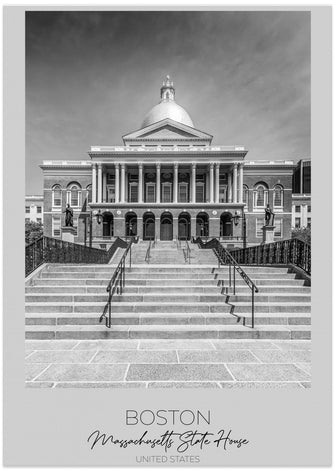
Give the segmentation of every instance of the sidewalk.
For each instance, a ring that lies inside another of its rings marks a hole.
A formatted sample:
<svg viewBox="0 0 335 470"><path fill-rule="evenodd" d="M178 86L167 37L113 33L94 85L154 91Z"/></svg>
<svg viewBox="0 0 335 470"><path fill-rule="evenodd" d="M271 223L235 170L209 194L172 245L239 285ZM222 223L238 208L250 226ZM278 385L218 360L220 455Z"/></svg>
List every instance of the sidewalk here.
<svg viewBox="0 0 335 470"><path fill-rule="evenodd" d="M26 340L26 386L35 388L46 387L64 387L149 388L283 388L289 389L298 388L309 388L311 384L311 341L220 340L38 340Z"/></svg>

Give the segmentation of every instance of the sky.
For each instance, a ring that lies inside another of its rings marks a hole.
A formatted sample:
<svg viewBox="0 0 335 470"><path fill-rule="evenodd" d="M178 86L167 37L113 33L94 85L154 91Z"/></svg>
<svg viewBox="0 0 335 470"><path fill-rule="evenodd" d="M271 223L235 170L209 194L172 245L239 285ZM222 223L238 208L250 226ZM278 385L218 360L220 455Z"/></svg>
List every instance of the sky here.
<svg viewBox="0 0 335 470"><path fill-rule="evenodd" d="M40 166L43 160L83 160L89 158L87 153L92 145L120 145L124 134L139 129L145 115L160 99L160 88L165 75L170 74L176 90L176 102L186 109L197 128L213 135L213 145L242 145L248 149L247 160L299 159L310 157L310 17L308 12L177 12L173 11L137 12L35 12L27 12L26 21L26 194L42 194L43 182Z"/></svg>

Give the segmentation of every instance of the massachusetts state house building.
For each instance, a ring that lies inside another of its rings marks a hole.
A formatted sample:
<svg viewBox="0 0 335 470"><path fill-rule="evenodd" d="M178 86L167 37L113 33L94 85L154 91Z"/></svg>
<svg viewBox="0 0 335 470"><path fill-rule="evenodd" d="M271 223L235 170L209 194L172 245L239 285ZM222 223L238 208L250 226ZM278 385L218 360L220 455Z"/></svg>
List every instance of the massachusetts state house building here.
<svg viewBox="0 0 335 470"><path fill-rule="evenodd" d="M75 242L103 246L117 236L137 235L142 239L168 240L198 236L218 237L230 244L240 245L245 230L247 244L258 244L262 242L262 228L264 224L264 210L268 202L275 213L275 239L290 238L292 214L292 176L295 165L293 161L246 161L247 150L241 145L224 146L212 144L212 135L196 128L190 116L175 100L175 87L168 76L160 89L160 102L147 113L140 128L123 136L123 145L103 146L93 146L88 153L89 158L81 161L44 161L41 166L44 176L44 230L46 236L61 237L62 228L65 224L65 208L68 203L74 211Z"/></svg>

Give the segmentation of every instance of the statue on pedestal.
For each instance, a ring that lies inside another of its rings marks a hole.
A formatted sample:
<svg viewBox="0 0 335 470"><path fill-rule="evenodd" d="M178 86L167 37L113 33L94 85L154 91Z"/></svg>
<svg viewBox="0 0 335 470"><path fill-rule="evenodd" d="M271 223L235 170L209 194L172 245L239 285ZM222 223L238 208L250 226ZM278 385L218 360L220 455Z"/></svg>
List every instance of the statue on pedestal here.
<svg viewBox="0 0 335 470"><path fill-rule="evenodd" d="M70 204L67 204L66 209L64 212L66 214L65 217L65 226L68 227L73 227L73 211L70 206Z"/></svg>
<svg viewBox="0 0 335 470"><path fill-rule="evenodd" d="M267 206L265 210L265 226L274 225L274 219L275 215L271 208L269 204L267 204ZM270 224L271 218L272 215L272 221Z"/></svg>

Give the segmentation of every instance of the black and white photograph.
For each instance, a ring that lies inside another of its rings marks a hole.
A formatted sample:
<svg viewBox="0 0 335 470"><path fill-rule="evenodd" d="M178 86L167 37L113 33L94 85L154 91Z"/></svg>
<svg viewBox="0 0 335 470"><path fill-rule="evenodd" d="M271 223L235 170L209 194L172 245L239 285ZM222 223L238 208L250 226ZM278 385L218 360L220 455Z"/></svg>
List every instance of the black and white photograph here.
<svg viewBox="0 0 335 470"><path fill-rule="evenodd" d="M312 214L311 183L311 16L309 11L27 11L25 20L26 112L25 270L25 387L35 388L296 389L303 395L311 386L311 236Z"/></svg>

